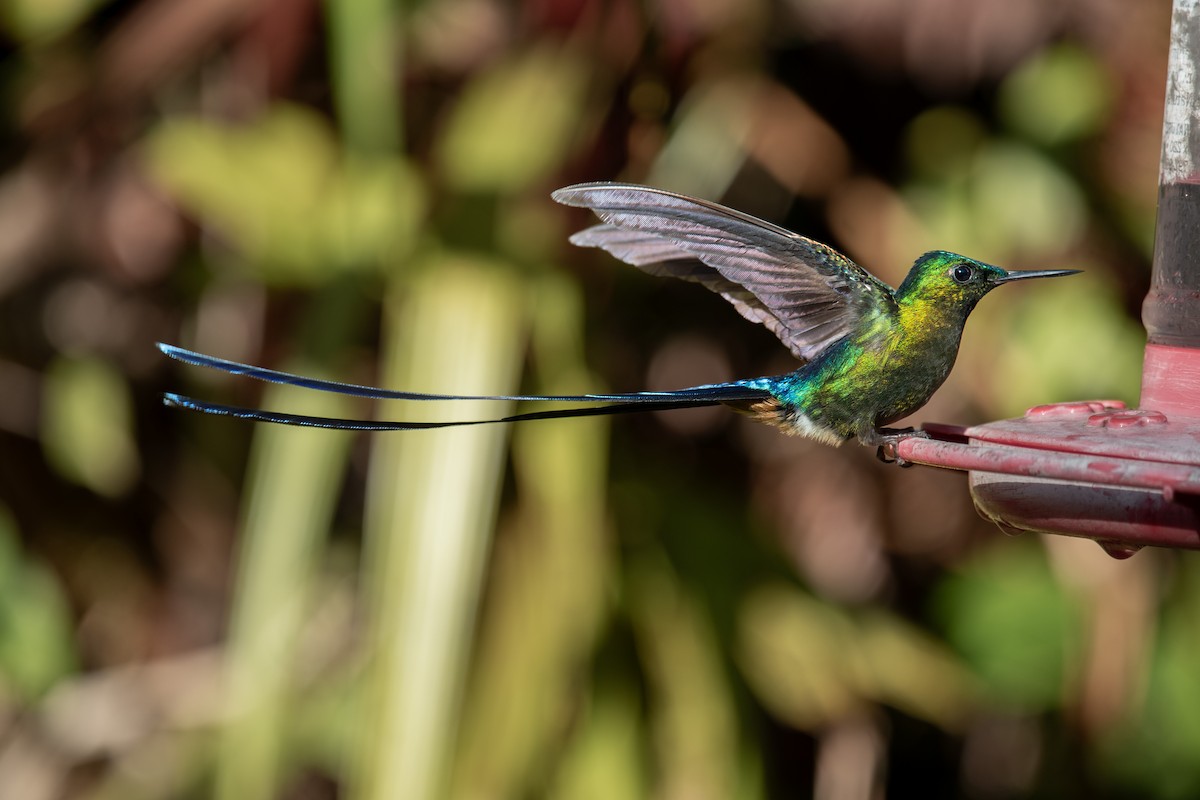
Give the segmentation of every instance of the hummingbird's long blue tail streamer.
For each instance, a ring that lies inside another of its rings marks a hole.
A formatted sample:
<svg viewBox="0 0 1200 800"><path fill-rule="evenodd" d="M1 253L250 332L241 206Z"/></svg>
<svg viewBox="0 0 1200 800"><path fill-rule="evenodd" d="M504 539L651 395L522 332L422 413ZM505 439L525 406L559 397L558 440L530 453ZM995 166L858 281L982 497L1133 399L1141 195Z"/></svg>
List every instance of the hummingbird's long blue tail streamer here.
<svg viewBox="0 0 1200 800"><path fill-rule="evenodd" d="M531 412L492 419L418 422L404 421L377 421L290 414L212 403L173 393L166 393L163 400L166 405L214 415L229 416L244 419L297 426L367 431L388 431L421 430L546 419L606 415L718 405L720 401L685 400L672 403L659 403L648 406L640 404L610 405Z"/></svg>
<svg viewBox="0 0 1200 800"><path fill-rule="evenodd" d="M173 393L164 394L165 405L216 415L298 426L370 431L420 430L483 424L667 410L718 405L727 402L752 402L769 398L769 392L740 383L724 383L700 386L665 392L640 392L617 394L553 395L497 395L483 396L434 394L397 391L362 385L323 380L222 359L160 342L158 348L168 356L186 363L264 381L365 398L422 401L480 400L484 401L605 403L584 408L552 409L489 419L421 422L360 420L290 414L213 403Z"/></svg>

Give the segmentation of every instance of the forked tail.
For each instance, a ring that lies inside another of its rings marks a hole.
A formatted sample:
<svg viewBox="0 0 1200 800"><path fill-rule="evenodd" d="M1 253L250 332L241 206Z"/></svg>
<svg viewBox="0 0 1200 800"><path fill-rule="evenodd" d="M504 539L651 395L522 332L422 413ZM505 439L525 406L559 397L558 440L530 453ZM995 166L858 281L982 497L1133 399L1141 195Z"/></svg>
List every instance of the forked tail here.
<svg viewBox="0 0 1200 800"><path fill-rule="evenodd" d="M619 394L548 395L493 395L485 396L434 394L398 391L313 378L213 357L160 342L157 347L167 356L189 364L264 381L365 398L420 401L456 401L460 400L530 402L585 403L600 404L579 408L554 409L530 412L489 419L424 422L361 420L291 414L213 403L174 393L164 393L164 404L204 413L280 424L349 430L380 431L418 430L543 419L608 415L656 410L667 410L764 400L771 396L767 391L735 382L700 386L665 392L639 392Z"/></svg>

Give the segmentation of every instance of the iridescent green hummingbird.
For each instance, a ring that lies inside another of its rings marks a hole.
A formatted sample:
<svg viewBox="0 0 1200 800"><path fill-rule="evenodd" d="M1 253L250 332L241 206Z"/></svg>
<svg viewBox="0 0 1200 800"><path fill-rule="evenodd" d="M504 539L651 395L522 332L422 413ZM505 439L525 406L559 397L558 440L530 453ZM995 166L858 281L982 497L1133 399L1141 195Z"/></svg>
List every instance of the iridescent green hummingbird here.
<svg viewBox="0 0 1200 800"><path fill-rule="evenodd" d="M855 436L865 445L880 446L912 433L883 427L920 409L951 372L967 317L982 297L1001 284L1022 279L1075 274L1077 270L1010 271L950 252L932 251L918 258L899 288L895 290L832 248L736 210L679 194L631 184L589 182L554 191L557 202L592 209L604 223L572 235L573 244L601 248L646 272L696 282L726 298L747 319L765 325L804 363L789 374L704 385L672 391L552 396L486 396L440 395L388 390L309 378L225 360L160 343L163 353L185 362L269 381L371 398L432 401L479 400L585 403L589 406L529 412L495 419L430 422L365 421L285 414L210 403L174 394L164 395L166 404L210 413L278 423L357 430L408 430L725 404L793 434L836 445Z"/></svg>

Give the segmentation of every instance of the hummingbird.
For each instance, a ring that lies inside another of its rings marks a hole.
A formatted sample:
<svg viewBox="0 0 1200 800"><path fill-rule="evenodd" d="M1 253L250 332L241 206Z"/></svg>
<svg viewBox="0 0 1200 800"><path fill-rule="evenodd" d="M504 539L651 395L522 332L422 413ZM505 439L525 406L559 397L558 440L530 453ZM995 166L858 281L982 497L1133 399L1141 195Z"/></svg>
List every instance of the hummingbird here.
<svg viewBox="0 0 1200 800"><path fill-rule="evenodd" d="M1014 281L1074 274L1079 270L1012 271L940 249L920 255L899 287L894 289L833 248L737 210L681 194L634 184L598 182L572 185L553 192L553 199L565 205L591 209L602 221L569 237L574 245L599 248L652 275L673 277L696 283L724 297L742 316L771 330L801 363L787 374L709 384L674 390L608 394L467 396L397 391L307 377L226 360L160 342L162 353L189 364L268 381L368 398L425 401L487 400L568 403L571 407L529 412L491 419L435 422L372 421L278 413L212 403L172 393L163 395L166 404L202 412L284 424L358 430L407 430L672 409L723 404L784 431L835 446L854 438L865 445L880 447L922 432L885 427L921 408L946 379L955 362L966 320L979 301L995 287Z"/></svg>

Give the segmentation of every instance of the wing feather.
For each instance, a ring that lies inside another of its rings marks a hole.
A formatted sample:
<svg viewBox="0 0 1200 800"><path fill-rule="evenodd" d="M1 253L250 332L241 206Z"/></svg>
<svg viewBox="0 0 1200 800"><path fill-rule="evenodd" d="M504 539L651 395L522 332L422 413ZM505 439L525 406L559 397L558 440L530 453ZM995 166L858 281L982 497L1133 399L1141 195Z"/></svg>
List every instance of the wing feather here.
<svg viewBox="0 0 1200 800"><path fill-rule="evenodd" d="M554 191L553 198L564 204L591 208L604 223L574 234L570 241L581 246L599 247L651 274L674 277L698 283L726 298L743 317L766 326L799 358L809 360L854 329L859 322L875 313L895 314L896 306L892 289L834 249L763 220L720 205L666 191L630 184L589 182Z"/></svg>

